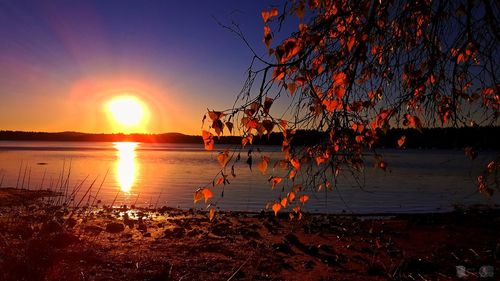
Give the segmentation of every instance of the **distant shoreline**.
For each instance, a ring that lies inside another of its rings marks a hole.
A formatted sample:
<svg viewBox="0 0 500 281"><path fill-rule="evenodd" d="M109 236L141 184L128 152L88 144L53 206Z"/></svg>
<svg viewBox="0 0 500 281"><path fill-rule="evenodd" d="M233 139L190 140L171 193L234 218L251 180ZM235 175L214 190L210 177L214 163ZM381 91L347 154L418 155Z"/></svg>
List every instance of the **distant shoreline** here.
<svg viewBox="0 0 500 281"><path fill-rule="evenodd" d="M391 129L382 137L376 142L375 147L386 148L397 147L397 141L402 135L406 136L405 148L463 148L469 146L481 149L500 149L500 127L494 126L484 127L446 128L425 128L420 131L413 129ZM184 143L203 144L201 136L196 136L179 133L147 134L126 134L120 133L108 134L100 133L102 134L74 132L38 132L16 131L0 130L0 141L50 141L73 142L122 142L126 141L148 143ZM299 145L315 144L314 143L326 136L323 132L298 130L292 144ZM257 145L281 145L283 141L282 133L274 132L272 134L254 138L253 143ZM215 137L215 144L241 144L241 137L235 136L221 136L220 138Z"/></svg>

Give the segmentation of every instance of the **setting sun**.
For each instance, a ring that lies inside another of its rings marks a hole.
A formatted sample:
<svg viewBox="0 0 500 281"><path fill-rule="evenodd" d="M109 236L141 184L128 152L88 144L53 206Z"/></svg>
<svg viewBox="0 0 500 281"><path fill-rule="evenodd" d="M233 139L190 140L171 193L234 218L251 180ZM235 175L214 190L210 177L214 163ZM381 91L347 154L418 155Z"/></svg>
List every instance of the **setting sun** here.
<svg viewBox="0 0 500 281"><path fill-rule="evenodd" d="M118 96L111 99L106 105L106 110L110 118L113 122L113 127L117 129L127 133L132 131L136 132L140 132L145 130L144 126L146 125L147 119L149 112L147 106L141 100L134 96L126 95L124 96Z"/></svg>

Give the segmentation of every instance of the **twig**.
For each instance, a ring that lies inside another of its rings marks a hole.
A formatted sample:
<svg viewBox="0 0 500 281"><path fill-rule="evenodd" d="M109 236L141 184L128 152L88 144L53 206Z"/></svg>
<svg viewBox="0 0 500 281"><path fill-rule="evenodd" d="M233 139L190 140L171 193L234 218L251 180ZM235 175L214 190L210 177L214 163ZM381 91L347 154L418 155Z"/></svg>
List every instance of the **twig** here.
<svg viewBox="0 0 500 281"><path fill-rule="evenodd" d="M226 280L228 281L232 280L242 268L249 260L251 256L249 256L245 261L244 263L239 266L241 267L237 267L239 268Z"/></svg>

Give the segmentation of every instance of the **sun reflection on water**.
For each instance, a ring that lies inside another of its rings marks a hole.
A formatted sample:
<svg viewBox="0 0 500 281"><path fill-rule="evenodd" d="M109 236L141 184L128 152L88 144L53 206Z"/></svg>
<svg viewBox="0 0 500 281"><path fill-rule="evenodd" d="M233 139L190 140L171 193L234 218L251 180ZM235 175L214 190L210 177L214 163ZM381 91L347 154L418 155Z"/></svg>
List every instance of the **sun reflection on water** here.
<svg viewBox="0 0 500 281"><path fill-rule="evenodd" d="M136 156L136 149L139 143L131 142L118 142L114 144L117 151L118 160L116 166L116 178L119 184L121 191L128 193L130 192L135 182L136 178L137 169Z"/></svg>

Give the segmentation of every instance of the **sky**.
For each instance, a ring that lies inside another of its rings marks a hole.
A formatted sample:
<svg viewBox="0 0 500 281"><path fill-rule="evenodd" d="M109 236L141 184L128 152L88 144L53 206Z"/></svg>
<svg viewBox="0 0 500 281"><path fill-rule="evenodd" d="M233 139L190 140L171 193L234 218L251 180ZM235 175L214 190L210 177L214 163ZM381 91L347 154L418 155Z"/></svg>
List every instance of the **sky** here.
<svg viewBox="0 0 500 281"><path fill-rule="evenodd" d="M237 94L242 88L252 56L250 51L239 38L216 23L214 17L225 24L233 21L239 24L251 44L262 54L266 50L262 42L263 24L260 12L275 3L271 1L224 1L102 0L42 1L0 0L0 130L46 131L51 132L74 131L93 133L107 133L125 131L111 121L105 105L115 96L134 95L150 110L147 124L135 131L151 133L177 132L200 135L201 120L207 109L225 109L231 107Z"/></svg>

